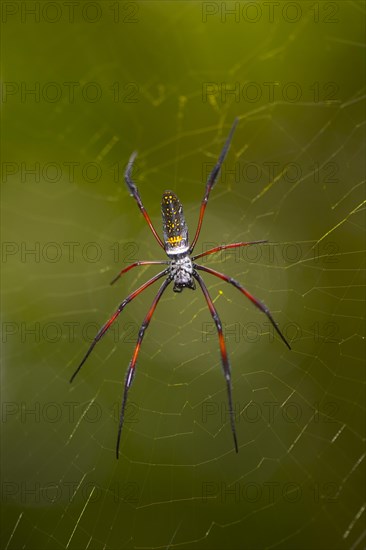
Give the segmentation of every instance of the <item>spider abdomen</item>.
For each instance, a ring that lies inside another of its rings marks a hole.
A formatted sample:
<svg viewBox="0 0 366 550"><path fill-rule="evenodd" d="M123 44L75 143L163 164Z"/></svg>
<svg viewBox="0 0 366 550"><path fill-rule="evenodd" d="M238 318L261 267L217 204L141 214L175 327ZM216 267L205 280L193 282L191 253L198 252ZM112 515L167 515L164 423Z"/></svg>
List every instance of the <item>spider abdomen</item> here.
<svg viewBox="0 0 366 550"><path fill-rule="evenodd" d="M184 217L182 204L176 195L171 191L167 191L163 194L162 201L163 235L164 234L165 249L168 256L172 257L185 254L189 250L188 233L187 225Z"/></svg>
<svg viewBox="0 0 366 550"><path fill-rule="evenodd" d="M195 288L195 283L193 277L193 265L191 260L188 255L171 261L170 268L170 275L174 283L173 291L180 292L186 287L190 288L194 290Z"/></svg>

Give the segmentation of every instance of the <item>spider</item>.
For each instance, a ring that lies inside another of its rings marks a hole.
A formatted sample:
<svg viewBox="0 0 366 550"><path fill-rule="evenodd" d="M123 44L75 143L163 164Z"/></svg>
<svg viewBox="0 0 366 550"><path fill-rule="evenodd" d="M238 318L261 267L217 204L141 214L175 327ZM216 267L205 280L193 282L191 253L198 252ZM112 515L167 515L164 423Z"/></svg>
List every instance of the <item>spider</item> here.
<svg viewBox="0 0 366 550"><path fill-rule="evenodd" d="M216 181L223 162L227 154L238 121L236 117L217 162L208 178L203 199L201 203L197 228L192 243L189 243L188 230L184 216L182 204L176 195L171 191L165 191L162 198L163 241L157 233L143 204L137 187L130 176L137 153L133 152L130 158L125 171L125 180L131 196L136 200L138 207L143 215L160 247L165 251L169 259L157 261L137 261L122 269L119 273L111 282L112 285L125 273L135 267L144 265L167 264L166 268L155 275L125 298L111 317L98 332L81 362L69 381L72 382L91 353L94 348L127 305L147 288L160 279L165 278L158 291L141 325L132 358L129 364L125 381L120 414L115 456L119 459L119 448L128 394L134 377L137 360L143 338L159 300L170 283L174 282L173 291L179 293L185 288L196 290L195 280L200 286L217 329L222 365L226 382L231 428L236 453L238 453L238 446L233 409L230 366L221 322L215 306L204 281L198 271L208 273L232 285L248 298L251 302L265 314L284 343L290 350L291 347L275 322L269 309L233 278L208 267L197 264L195 260L218 252L222 250L264 243L268 241L240 242L218 246L196 255L191 256L199 237L204 215L211 190Z"/></svg>

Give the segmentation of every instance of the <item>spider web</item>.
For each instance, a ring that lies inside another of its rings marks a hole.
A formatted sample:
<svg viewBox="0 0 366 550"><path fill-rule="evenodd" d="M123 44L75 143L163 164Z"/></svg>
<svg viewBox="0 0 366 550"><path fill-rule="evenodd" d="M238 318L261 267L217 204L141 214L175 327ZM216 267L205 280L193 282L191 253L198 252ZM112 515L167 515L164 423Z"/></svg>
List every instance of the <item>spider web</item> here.
<svg viewBox="0 0 366 550"><path fill-rule="evenodd" d="M365 438L364 334L364 29L365 3L350 1L337 3L282 2L272 21L263 2L261 16L256 22L253 3L97 3L103 16L94 24L77 11L73 22L60 2L61 19L52 23L49 11L33 22L31 15L4 16L4 83L13 83L3 101L3 300L2 547L7 549L308 548L364 548L365 540L364 442ZM201 262L236 278L268 306L293 348L288 351L259 312L233 288L207 274L203 274L222 321L231 363L239 454L234 453L216 331L201 292L187 289L180 296L168 289L158 306L142 345L122 436L119 462L115 458L119 408L125 374L141 322L158 287L150 288L130 304L92 354L71 387L68 381L95 333L126 295L158 271L158 267L136 268L112 287L108 284L121 268L138 259L163 259L163 255L123 184L123 169L132 150L139 149L134 176L148 212L160 233L160 201L163 190L172 188L182 200L192 239L207 174L216 160L235 115L240 119L226 162L211 195L196 253L223 243L267 239L269 243L211 256ZM103 93L97 102L85 98L78 87L71 102L64 82L97 83ZM55 82L64 92L57 101L45 100L45 83ZM39 101L21 93L22 82L40 85ZM6 3L20 10L31 3ZM225 16L221 9L237 9L241 11Z"/></svg>

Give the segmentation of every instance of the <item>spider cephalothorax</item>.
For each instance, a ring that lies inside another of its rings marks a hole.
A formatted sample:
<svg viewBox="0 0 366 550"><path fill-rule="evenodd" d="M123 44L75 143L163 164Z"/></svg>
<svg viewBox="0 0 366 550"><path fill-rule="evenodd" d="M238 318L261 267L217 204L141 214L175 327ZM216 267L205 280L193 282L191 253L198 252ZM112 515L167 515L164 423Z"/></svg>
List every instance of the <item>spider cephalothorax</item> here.
<svg viewBox="0 0 366 550"><path fill-rule="evenodd" d="M195 259L227 249L262 243L267 241L242 242L218 246L195 256L191 256L199 236L205 210L211 190L216 180L228 150L238 120L236 118L217 162L207 180L205 192L201 205L197 228L192 244L188 240L188 230L183 213L183 207L176 195L171 191L165 191L162 198L162 210L164 243L157 233L143 204L137 188L131 177L132 168L136 156L136 152L132 154L128 163L125 174L125 178L130 194L134 197L152 232L159 245L166 253L170 260L146 261L138 261L126 267L113 279L112 284L124 273L137 266L157 264L167 264L166 268L154 276L125 298L112 316L98 332L83 359L74 373L70 381L74 379L96 344L100 340L128 303L141 293L145 289L158 280L165 277L147 313L139 331L136 345L126 375L120 415L116 451L117 459L119 455L119 445L123 424L128 392L133 381L138 355L144 335L159 300L170 283L174 282L173 291L180 292L185 288L196 289L195 281L197 281L205 297L209 310L217 329L219 339L221 359L225 377L228 397L231 427L234 441L235 452L238 452L238 447L233 409L230 366L221 322L216 309L204 281L198 272L200 270L215 276L235 287L266 315L285 344L291 349L288 343L275 322L268 308L258 300L236 280L224 274L207 267L195 263Z"/></svg>
<svg viewBox="0 0 366 550"><path fill-rule="evenodd" d="M194 280L194 274L193 263L188 255L184 255L184 256L171 260L170 265L170 274L172 279L174 282L173 292L181 292L185 288L189 288L195 290L196 286Z"/></svg>

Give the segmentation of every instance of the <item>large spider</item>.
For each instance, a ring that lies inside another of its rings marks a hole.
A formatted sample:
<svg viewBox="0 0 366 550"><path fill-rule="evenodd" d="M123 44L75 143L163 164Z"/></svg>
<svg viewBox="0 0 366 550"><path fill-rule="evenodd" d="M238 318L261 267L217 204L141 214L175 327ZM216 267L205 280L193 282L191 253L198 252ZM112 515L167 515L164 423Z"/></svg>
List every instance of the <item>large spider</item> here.
<svg viewBox="0 0 366 550"><path fill-rule="evenodd" d="M188 230L184 216L182 205L177 196L171 191L165 191L162 197L162 214L164 243L159 237L143 204L138 190L131 178L131 172L137 153L133 153L130 158L125 171L125 178L130 194L134 197L154 236L160 246L166 253L170 260L152 261L138 261L121 270L111 284L117 281L120 276L136 266L158 264L167 264L168 267L154 276L125 298L112 316L98 332L83 359L71 378L71 383L96 345L104 335L128 303L156 281L164 277L164 281L160 287L140 328L136 345L127 372L120 414L116 451L116 457L119 458L119 449L128 392L131 386L134 376L136 363L143 338L159 300L170 283L174 281L173 292L180 292L185 288L195 289L195 279L200 286L217 329L222 363L227 387L231 426L236 454L238 447L232 401L232 396L230 366L220 319L215 306L204 282L198 271L203 271L215 276L232 285L245 295L249 300L267 316L276 331L288 348L292 349L274 320L268 308L252 295L236 280L222 273L205 266L194 263L196 259L227 249L263 243L268 241L241 242L218 246L197 255L191 256L199 237L203 219L210 192L216 180L229 148L238 120L235 119L217 163L210 174L206 184L205 192L201 205L196 233L190 245L188 238Z"/></svg>

